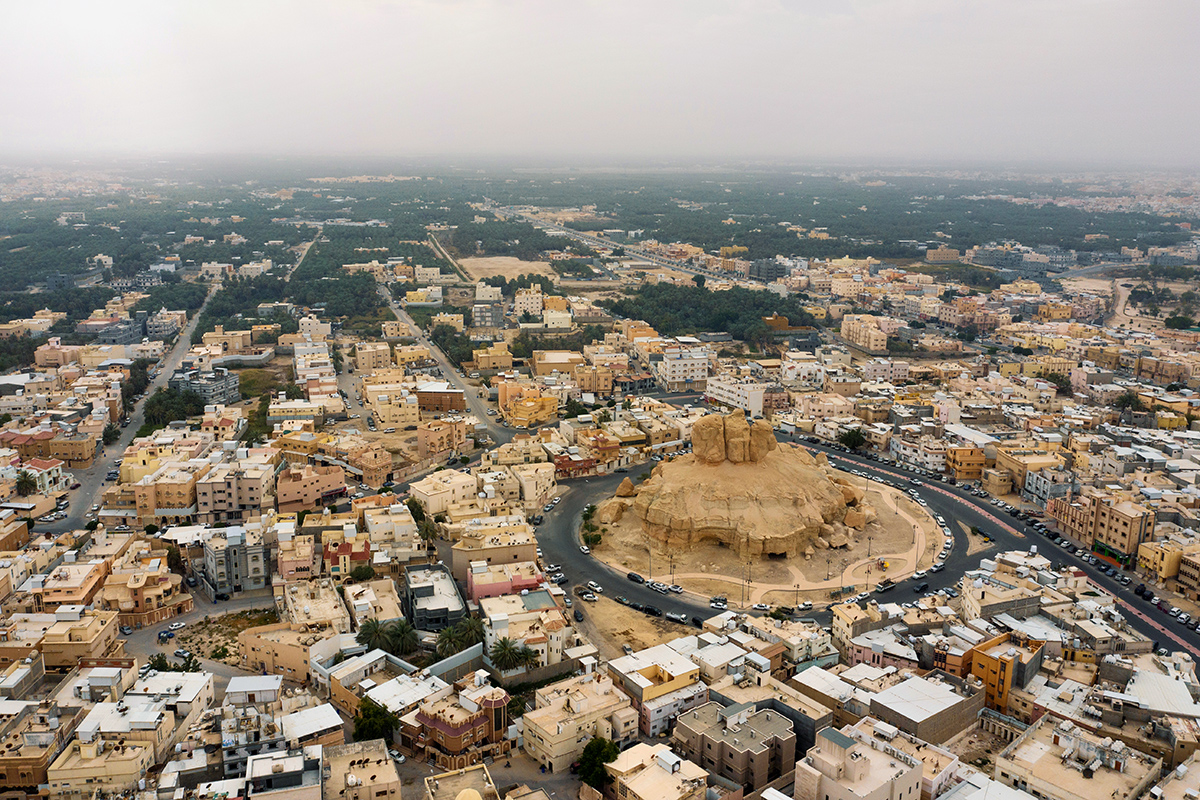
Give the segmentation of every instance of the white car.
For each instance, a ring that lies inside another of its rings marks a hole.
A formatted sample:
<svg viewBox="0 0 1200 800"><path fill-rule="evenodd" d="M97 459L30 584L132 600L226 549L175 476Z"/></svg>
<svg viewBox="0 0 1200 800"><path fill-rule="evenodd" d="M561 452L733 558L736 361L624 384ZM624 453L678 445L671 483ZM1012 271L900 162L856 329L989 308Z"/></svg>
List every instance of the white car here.
<svg viewBox="0 0 1200 800"><path fill-rule="evenodd" d="M756 603L751 607L755 610L762 611L769 611L770 609L769 605L764 603Z"/></svg>
<svg viewBox="0 0 1200 800"><path fill-rule="evenodd" d="M916 572L911 577L918 580L927 577L927 571L924 570Z"/></svg>
<svg viewBox="0 0 1200 800"><path fill-rule="evenodd" d="M598 598L595 594L589 592L583 594L582 597L583 600L589 602L596 602Z"/></svg>
<svg viewBox="0 0 1200 800"><path fill-rule="evenodd" d="M594 581L589 581L586 586L593 592L597 594L603 594L603 588L599 584Z"/></svg>
<svg viewBox="0 0 1200 800"><path fill-rule="evenodd" d="M186 624L182 622L174 622L169 625L168 629L172 631L176 631L184 629L186 626Z"/></svg>
<svg viewBox="0 0 1200 800"><path fill-rule="evenodd" d="M590 549L588 546L584 545L579 547L580 552L585 555L590 554Z"/></svg>

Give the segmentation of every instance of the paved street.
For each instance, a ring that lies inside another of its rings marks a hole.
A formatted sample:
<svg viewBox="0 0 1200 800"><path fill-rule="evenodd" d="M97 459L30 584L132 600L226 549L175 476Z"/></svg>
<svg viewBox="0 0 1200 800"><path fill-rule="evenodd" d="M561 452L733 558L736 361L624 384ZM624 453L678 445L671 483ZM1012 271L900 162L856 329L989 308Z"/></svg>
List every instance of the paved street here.
<svg viewBox="0 0 1200 800"><path fill-rule="evenodd" d="M104 476L113 467L144 422L144 409L145 399L137 402L129 414L127 427L122 429L120 438L114 444L106 446L89 469L71 471L81 486L70 494L71 504L68 517L50 524L38 524L35 530L59 533L84 527L87 522L86 515L91 505L99 503L105 486ZM159 388L163 388L191 346L191 336L195 329L201 314L214 293L221 287L214 283L205 299L204 303L193 315L188 324L179 335L174 346L162 359L157 376L150 383L144 395L148 398Z"/></svg>

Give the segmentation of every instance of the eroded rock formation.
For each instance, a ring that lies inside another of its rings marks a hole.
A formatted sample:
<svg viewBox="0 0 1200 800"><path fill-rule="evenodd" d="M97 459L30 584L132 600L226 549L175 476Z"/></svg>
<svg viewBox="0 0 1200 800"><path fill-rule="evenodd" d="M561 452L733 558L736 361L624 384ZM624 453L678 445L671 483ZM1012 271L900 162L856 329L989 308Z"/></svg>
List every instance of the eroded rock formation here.
<svg viewBox="0 0 1200 800"><path fill-rule="evenodd" d="M785 555L792 557L813 553L812 548L851 546L853 529L861 529L874 518L874 511L863 503L864 492L830 468L824 458L815 459L800 447L779 447L770 424L761 420L749 424L740 411L725 416L708 414L693 426L693 453L657 464L648 480L638 487L630 509L658 547L687 549L709 541L730 547L741 556ZM618 497L627 497L623 481Z"/></svg>

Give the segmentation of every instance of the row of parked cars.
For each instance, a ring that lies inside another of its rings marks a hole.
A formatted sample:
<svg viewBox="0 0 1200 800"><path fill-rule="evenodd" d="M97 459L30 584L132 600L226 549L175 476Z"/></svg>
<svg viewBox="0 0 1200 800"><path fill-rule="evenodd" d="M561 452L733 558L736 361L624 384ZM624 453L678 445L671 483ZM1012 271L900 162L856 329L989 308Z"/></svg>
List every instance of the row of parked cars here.
<svg viewBox="0 0 1200 800"><path fill-rule="evenodd" d="M1171 617L1178 623L1196 632L1200 632L1200 616L1193 618L1187 613L1171 606L1167 601L1156 596L1144 584L1140 584L1134 589L1134 593Z"/></svg>

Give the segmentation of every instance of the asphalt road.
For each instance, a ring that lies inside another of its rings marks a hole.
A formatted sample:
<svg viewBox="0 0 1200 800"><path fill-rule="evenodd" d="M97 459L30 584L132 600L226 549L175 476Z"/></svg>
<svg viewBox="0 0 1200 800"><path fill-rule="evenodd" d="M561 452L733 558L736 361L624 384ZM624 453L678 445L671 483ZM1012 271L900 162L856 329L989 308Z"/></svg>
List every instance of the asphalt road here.
<svg viewBox="0 0 1200 800"><path fill-rule="evenodd" d="M85 470L76 469L71 471L81 486L70 494L71 504L68 517L50 524L36 523L35 531L59 533L84 527L88 521L86 517L91 505L99 503L105 486L105 476L133 439L135 434L144 422L144 399L136 403L128 418L128 425L121 430L121 435L115 444L105 446L91 467ZM159 388L165 387L168 380L190 348L191 336L208 301L218 289L219 285L214 284L201 307L195 312L187 325L179 335L173 348L163 356L157 376L150 383L144 395L148 398Z"/></svg>
<svg viewBox="0 0 1200 800"><path fill-rule="evenodd" d="M486 414L489 409L487 403L478 394L478 387L471 386L459 377L457 369L437 346L425 334L420 334L417 339L418 344L425 344L441 368L443 376L452 386L463 391L468 410L486 425L488 435L496 445L507 443L512 440L516 432L497 423L493 417ZM413 319L397 303L385 286L381 286L379 291L398 319L415 329L420 330Z"/></svg>
<svg viewBox="0 0 1200 800"><path fill-rule="evenodd" d="M899 581L894 589L871 599L901 603L915 599L914 585L927 581L929 592L957 586L964 572L978 568L979 560L999 551L1027 550L1033 545L1056 566L1071 566L1084 570L1090 581L1116 597L1132 628L1168 649L1184 649L1200 657L1200 634L1184 628L1133 594L1137 579L1128 587L1058 547L1016 519L959 487L922 478L919 488L907 483L914 475L894 465L884 465L862 456L842 453L824 445L814 445L783 434L781 441L795 441L813 452L823 452L836 467L861 471L907 490L915 488L933 514L940 514L950 523L958 521L969 527L975 526L994 540L988 548L967 556L968 536L959 525L949 524L955 543L943 570L915 581L911 578ZM692 593L662 595L644 585L629 581L625 574L580 551L577 533L584 507L612 496L625 474L563 482L572 488L537 531L545 562L560 565L568 580L565 589L594 580L602 585L609 596L625 596L632 601L655 606L665 611L705 619L714 613L707 600ZM828 604L806 615L825 625L832 619ZM655 565L656 576L662 577L663 565ZM636 475L641 470L634 465L629 474ZM730 592L731 608L738 599ZM587 603L577 604L587 614ZM650 574L648 563L640 573Z"/></svg>

